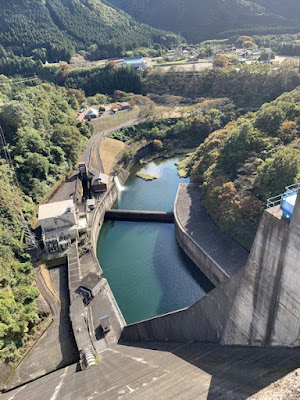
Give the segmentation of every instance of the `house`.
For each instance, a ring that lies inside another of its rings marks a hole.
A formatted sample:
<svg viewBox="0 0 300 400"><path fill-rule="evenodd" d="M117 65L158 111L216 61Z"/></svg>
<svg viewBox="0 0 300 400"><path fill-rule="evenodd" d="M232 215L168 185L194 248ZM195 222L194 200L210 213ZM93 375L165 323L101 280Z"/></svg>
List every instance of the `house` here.
<svg viewBox="0 0 300 400"><path fill-rule="evenodd" d="M108 185L109 181L109 176L105 174L101 173L100 172L99 176L94 178L92 182L92 188L95 193L99 193L107 190Z"/></svg>
<svg viewBox="0 0 300 400"><path fill-rule="evenodd" d="M95 109L91 108L86 114L86 117L90 116L92 119L97 118L98 118L99 114L99 111Z"/></svg>
<svg viewBox="0 0 300 400"><path fill-rule="evenodd" d="M91 300L91 299L97 295L104 286L105 284L105 280L103 280L101 275L90 272L85 277L81 282L78 290L81 295L83 296L83 300L85 304L88 304Z"/></svg>
<svg viewBox="0 0 300 400"><path fill-rule="evenodd" d="M63 201L41 205L39 206L38 219L42 232L42 238L46 252L49 253L58 253L67 249L71 243L71 241L76 239L78 235L77 217L73 200L69 200Z"/></svg>
<svg viewBox="0 0 300 400"><path fill-rule="evenodd" d="M126 66L130 66L133 68L139 68L143 69L147 68L148 64L146 60L143 59L143 57L135 57L131 58L132 57L128 58L124 58L124 63L122 64Z"/></svg>
<svg viewBox="0 0 300 400"><path fill-rule="evenodd" d="M121 102L117 104L121 105L120 106L122 111L123 110L130 109L130 104L127 102Z"/></svg>
<svg viewBox="0 0 300 400"><path fill-rule="evenodd" d="M77 121L83 121L83 120L85 116L85 114L83 113L79 113L76 118Z"/></svg>

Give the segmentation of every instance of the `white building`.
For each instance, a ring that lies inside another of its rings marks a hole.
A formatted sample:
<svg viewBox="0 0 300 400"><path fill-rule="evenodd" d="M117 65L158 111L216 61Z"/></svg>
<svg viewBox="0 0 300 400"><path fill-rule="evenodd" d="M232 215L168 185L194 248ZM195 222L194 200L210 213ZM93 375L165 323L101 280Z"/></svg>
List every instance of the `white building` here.
<svg viewBox="0 0 300 400"><path fill-rule="evenodd" d="M69 246L72 240L76 239L78 235L77 219L73 200L68 200L41 205L39 207L38 220L42 230L42 237L46 252L51 253L57 253L66 250Z"/></svg>
<svg viewBox="0 0 300 400"><path fill-rule="evenodd" d="M139 68L143 69L147 68L148 64L147 61L142 58L144 57L135 57L131 58L124 58L124 65L130 66L133 68Z"/></svg>
<svg viewBox="0 0 300 400"><path fill-rule="evenodd" d="M92 108L86 113L86 117L90 116L93 120L93 118L98 118L99 114L99 111L93 108Z"/></svg>

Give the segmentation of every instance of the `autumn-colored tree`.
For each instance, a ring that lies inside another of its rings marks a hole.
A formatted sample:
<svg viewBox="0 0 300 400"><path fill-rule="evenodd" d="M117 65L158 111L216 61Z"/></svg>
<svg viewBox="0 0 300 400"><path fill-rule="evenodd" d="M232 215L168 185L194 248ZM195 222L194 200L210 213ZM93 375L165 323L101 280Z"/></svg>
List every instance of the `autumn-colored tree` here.
<svg viewBox="0 0 300 400"><path fill-rule="evenodd" d="M229 59L225 56L221 56L223 55L219 56L215 59L213 64L214 68L224 68L228 67L229 63Z"/></svg>
<svg viewBox="0 0 300 400"><path fill-rule="evenodd" d="M163 144L161 140L155 139L153 142L153 146L156 151L161 149L163 146Z"/></svg>
<svg viewBox="0 0 300 400"><path fill-rule="evenodd" d="M241 36L237 39L237 43L242 44L245 42L254 42L254 41L253 37L247 35L243 35Z"/></svg>
<svg viewBox="0 0 300 400"><path fill-rule="evenodd" d="M290 142L296 137L297 133L299 127L295 121L285 121L281 126L279 130L278 135L286 145L288 143Z"/></svg>

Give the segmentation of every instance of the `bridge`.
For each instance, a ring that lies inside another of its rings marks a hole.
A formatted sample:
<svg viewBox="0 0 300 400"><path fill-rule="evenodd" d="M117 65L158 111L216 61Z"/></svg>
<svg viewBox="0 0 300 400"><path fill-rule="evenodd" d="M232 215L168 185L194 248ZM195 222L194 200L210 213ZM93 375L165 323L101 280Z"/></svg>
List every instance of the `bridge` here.
<svg viewBox="0 0 300 400"><path fill-rule="evenodd" d="M174 223L174 212L149 211L131 210L121 210L112 210L106 211L105 216L105 220L122 221L134 221L153 222L157 222Z"/></svg>

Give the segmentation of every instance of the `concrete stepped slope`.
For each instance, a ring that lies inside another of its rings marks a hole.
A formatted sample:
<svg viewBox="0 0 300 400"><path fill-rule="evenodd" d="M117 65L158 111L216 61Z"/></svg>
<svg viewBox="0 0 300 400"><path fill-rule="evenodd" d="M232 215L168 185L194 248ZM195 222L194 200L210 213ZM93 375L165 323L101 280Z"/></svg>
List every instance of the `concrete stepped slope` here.
<svg viewBox="0 0 300 400"><path fill-rule="evenodd" d="M247 264L234 275L192 306L182 310L127 326L123 332L123 340L128 341L166 340L173 341L209 341L226 344L261 346L288 346L295 347L300 345L300 196L298 196L291 222L281 219L269 209L264 212Z"/></svg>
<svg viewBox="0 0 300 400"><path fill-rule="evenodd" d="M243 400L256 393L298 366L300 361L300 349L267 349L251 347L224 346L208 343L160 343L150 342L142 344L133 344L129 346L115 345L105 351L99 365L85 371L76 372L76 365L68 367L8 393L4 394L1 400L41 400L62 400L73 399L94 400L101 399L110 400L133 399L144 400L157 399L161 400L218 399L232 399Z"/></svg>

